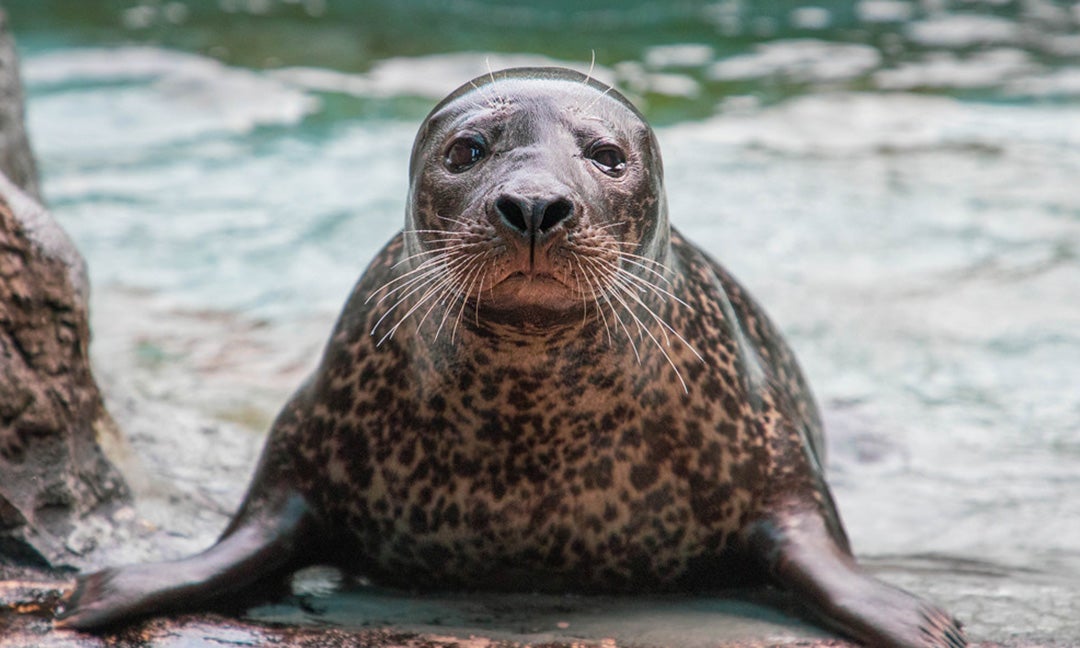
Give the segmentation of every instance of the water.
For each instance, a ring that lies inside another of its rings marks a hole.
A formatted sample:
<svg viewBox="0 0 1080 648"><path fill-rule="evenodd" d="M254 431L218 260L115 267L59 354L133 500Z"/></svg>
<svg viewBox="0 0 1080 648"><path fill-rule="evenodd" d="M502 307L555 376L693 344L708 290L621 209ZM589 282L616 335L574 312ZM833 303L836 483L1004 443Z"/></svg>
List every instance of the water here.
<svg viewBox="0 0 1080 648"><path fill-rule="evenodd" d="M98 372L137 386L139 393L259 426L309 366L353 280L403 219L407 156L416 127L435 100L469 77L506 65L562 63L586 70L595 51L597 77L620 84L659 128L673 222L738 274L781 324L804 364L830 423L830 476L857 552L895 580L934 595L967 619L977 637L1080 640L1080 273L1080 2L867 0L799 5L785 2L549 3L531 9L493 0L367 3L362 7L318 0L224 0L216 2L6 3L23 57L31 134L44 175L46 198L89 261L94 290ZM161 335L165 316L189 323ZM226 492L243 488L241 473Z"/></svg>

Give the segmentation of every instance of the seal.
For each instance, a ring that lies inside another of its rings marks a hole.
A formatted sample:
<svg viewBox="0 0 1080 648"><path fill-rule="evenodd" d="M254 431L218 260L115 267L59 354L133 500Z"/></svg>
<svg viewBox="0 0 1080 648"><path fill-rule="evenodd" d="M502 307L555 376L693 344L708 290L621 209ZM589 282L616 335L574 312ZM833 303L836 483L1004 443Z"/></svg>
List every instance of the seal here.
<svg viewBox="0 0 1080 648"><path fill-rule="evenodd" d="M673 229L668 220L660 152L655 135L637 109L614 89L576 72L554 68L520 68L469 81L436 106L421 126L412 151L406 226L373 260L350 296L316 370L277 417L245 501L217 544L197 556L169 563L112 568L80 578L57 623L74 628L99 628L149 614L218 606L312 563L335 563L378 584L411 588L625 593L719 589L741 583L770 582L791 591L822 623L871 646L952 647L967 645L958 623L942 609L867 575L856 563L823 475L823 436L816 405L791 351L764 311L727 271Z"/></svg>

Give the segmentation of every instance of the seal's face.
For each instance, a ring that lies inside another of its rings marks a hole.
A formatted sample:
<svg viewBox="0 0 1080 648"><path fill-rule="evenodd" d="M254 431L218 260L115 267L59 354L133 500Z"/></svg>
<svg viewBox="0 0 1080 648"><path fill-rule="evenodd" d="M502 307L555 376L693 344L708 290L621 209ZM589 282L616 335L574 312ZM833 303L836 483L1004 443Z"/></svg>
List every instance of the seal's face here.
<svg viewBox="0 0 1080 648"><path fill-rule="evenodd" d="M633 107L608 87L566 70L522 69L499 72L466 84L436 107L418 133L412 156L410 199L405 236L410 285L452 305L473 303L478 313L510 321L520 320L535 326L601 311L590 306L627 298L619 291L634 290L639 282L654 283L670 234L665 212L660 157L653 132Z"/></svg>

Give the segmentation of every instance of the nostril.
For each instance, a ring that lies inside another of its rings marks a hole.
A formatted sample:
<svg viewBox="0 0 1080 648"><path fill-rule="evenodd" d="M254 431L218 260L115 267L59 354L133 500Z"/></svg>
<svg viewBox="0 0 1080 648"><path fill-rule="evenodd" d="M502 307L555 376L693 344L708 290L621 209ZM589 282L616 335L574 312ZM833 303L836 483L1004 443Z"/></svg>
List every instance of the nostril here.
<svg viewBox="0 0 1080 648"><path fill-rule="evenodd" d="M504 196L497 199L495 203L496 210L505 222L515 229L523 233L528 231L529 227L523 210L518 202L512 198Z"/></svg>
<svg viewBox="0 0 1080 648"><path fill-rule="evenodd" d="M539 229L541 232L549 230L560 222L572 215L573 207L571 203L565 199L560 198L551 202L544 208L539 225Z"/></svg>
<svg viewBox="0 0 1080 648"><path fill-rule="evenodd" d="M534 198L511 194L506 194L497 198L494 203L494 209L498 216L506 225L523 234L535 235L547 232L573 215L573 203L565 198Z"/></svg>

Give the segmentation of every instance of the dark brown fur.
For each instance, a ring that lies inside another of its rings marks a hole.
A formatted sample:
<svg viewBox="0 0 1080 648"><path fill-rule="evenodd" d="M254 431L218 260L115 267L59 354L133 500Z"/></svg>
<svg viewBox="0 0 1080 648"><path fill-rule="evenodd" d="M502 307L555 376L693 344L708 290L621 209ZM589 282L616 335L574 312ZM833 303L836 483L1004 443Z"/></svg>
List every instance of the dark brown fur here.
<svg viewBox="0 0 1080 648"><path fill-rule="evenodd" d="M271 527L281 570L308 561L314 538L330 538L317 553L379 583L414 588L508 589L599 592L706 589L768 578L794 590L831 626L880 646L961 646L963 636L948 614L862 574L855 563L823 476L822 427L810 392L789 348L760 307L725 270L668 225L659 150L652 132L631 104L605 86L563 70L516 70L474 81L441 103L426 120L414 145L407 226L376 257L350 296L317 372L278 416L245 505L220 543L224 573L252 571L232 568L262 549L242 533ZM103 610L104 623L116 620L117 600L132 601L134 613L154 611L143 603L159 591L121 570L87 579L74 599L73 626L103 623L78 607ZM610 169L598 147L614 146L626 156L619 174ZM279 524L278 511L304 510L299 524ZM190 605L203 599L186 595L169 597ZM222 591L206 586L206 601Z"/></svg>

